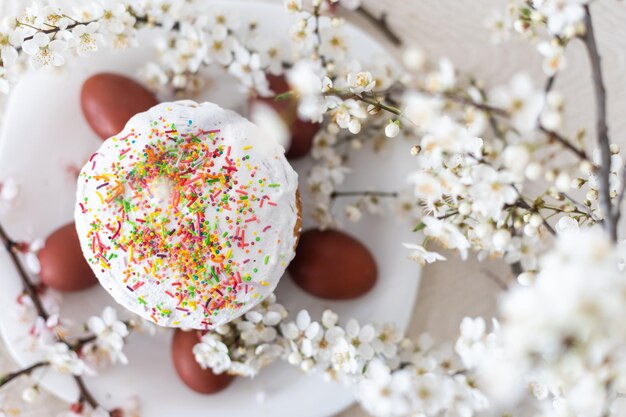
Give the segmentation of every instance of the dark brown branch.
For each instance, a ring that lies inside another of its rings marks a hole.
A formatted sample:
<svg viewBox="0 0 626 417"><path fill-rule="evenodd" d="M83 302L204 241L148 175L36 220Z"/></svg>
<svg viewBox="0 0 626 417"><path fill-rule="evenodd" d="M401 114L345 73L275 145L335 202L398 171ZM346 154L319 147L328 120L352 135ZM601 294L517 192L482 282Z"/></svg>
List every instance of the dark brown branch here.
<svg viewBox="0 0 626 417"><path fill-rule="evenodd" d="M355 11L371 23L385 35L394 46L398 47L404 44L402 40L398 35L392 31L387 22L387 14L383 13L378 17L374 16L368 9L363 6L361 6Z"/></svg>
<svg viewBox="0 0 626 417"><path fill-rule="evenodd" d="M20 260L16 250L17 246L16 242L10 239L3 226L0 224L0 239L7 250L16 269L26 292L32 301L38 315L45 320L47 320L49 316L44 307L37 293L38 291L37 287L33 284Z"/></svg>
<svg viewBox="0 0 626 417"><path fill-rule="evenodd" d="M398 196L398 192L376 191L336 191L331 194L331 198L344 197L385 197L394 198Z"/></svg>
<svg viewBox="0 0 626 417"><path fill-rule="evenodd" d="M591 162L587 154L584 150L578 148L574 145L567 139L561 135L557 132L547 129L541 125L539 128L541 132L545 133L549 138L549 139L557 142L563 146L563 147L572 152L576 155L582 160Z"/></svg>
<svg viewBox="0 0 626 417"><path fill-rule="evenodd" d="M480 103L473 100L467 97L452 93L448 92L441 93L433 92L424 88L419 88L419 86L416 90L422 93L433 97L437 97L443 99L447 99L457 103L467 105L492 114L503 117L507 117L510 115L506 110L489 105L485 103Z"/></svg>
<svg viewBox="0 0 626 417"><path fill-rule="evenodd" d="M502 279L490 270L485 269L481 272L488 278L493 282L501 289L505 291L508 289L508 285L505 280Z"/></svg>
<svg viewBox="0 0 626 417"><path fill-rule="evenodd" d="M33 371L37 369L48 365L48 362L41 361L43 362L38 362L28 367L12 373L0 377L0 387L1 387L9 383L18 377L23 376L30 375Z"/></svg>
<svg viewBox="0 0 626 417"><path fill-rule="evenodd" d="M591 17L589 6L585 5L585 18L586 34L582 37L589 57L593 81L596 112L596 128L597 142L600 152L601 162L598 171L600 183L600 205L605 218L604 226L613 241L617 242L617 220L619 216L613 208L611 201L610 186L611 158L610 142L608 133L607 116L606 91L604 85L601 63L601 58L598 49Z"/></svg>
<svg viewBox="0 0 626 417"><path fill-rule="evenodd" d="M82 377L80 376L74 376L74 379L78 386L80 392L79 403L86 403L90 405L94 409L99 408L99 404L87 388Z"/></svg>

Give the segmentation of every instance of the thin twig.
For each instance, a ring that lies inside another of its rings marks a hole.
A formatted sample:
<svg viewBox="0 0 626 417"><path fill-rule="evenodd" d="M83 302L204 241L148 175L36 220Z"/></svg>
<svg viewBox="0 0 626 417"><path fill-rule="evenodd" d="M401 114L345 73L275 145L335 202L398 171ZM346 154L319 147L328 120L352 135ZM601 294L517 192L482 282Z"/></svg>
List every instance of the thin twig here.
<svg viewBox="0 0 626 417"><path fill-rule="evenodd" d="M556 235L556 231L553 228L541 214L536 207L532 207L526 202L521 194L517 188L514 185L513 187L518 194L519 198L515 204L515 206L526 209L539 215L541 218L544 226L552 235Z"/></svg>
<svg viewBox="0 0 626 417"><path fill-rule="evenodd" d="M595 218L595 217L591 211L590 207L583 204L573 198L568 194L560 191L560 195L571 202L576 206L577 206L580 211L581 211L585 210L583 214L587 215L589 219L597 223L597 222L601 222L601 220ZM626 175L626 169L624 174ZM626 184L625 187L626 189Z"/></svg>
<svg viewBox="0 0 626 417"><path fill-rule="evenodd" d="M394 46L398 47L403 44L402 39L395 33L391 29L387 23L387 17L386 13L382 13L379 17L374 16L368 9L361 5L356 11L358 13L370 22L385 35Z"/></svg>
<svg viewBox="0 0 626 417"><path fill-rule="evenodd" d="M331 198L344 197L353 197L357 196L362 197L360 196L367 197L387 197L394 198L398 196L398 192L376 191L336 191L331 194Z"/></svg>
<svg viewBox="0 0 626 417"><path fill-rule="evenodd" d="M544 133L551 139L559 143L564 147L572 152L578 156L581 160L590 161L590 159L587 154L584 150L578 148L574 145L567 139L558 133L552 130L550 130L540 125L539 129Z"/></svg>
<svg viewBox="0 0 626 417"><path fill-rule="evenodd" d="M507 283L490 270L485 269L482 271L484 275L492 281L501 289L507 291L508 287Z"/></svg>
<svg viewBox="0 0 626 417"><path fill-rule="evenodd" d="M315 20L315 26L314 33L316 37L316 41L315 50L316 53L319 57L323 67L326 68L327 64L327 60L325 55L321 54L321 48L322 40L320 28L320 6L316 6L314 9L313 16Z"/></svg>
<svg viewBox="0 0 626 417"><path fill-rule="evenodd" d="M485 103L477 102L468 97L457 94L450 92L434 92L422 87L417 87L416 90L423 94L438 98L450 100L457 103L467 105L492 114L503 117L508 117L509 113L504 109L492 106Z"/></svg>
<svg viewBox="0 0 626 417"><path fill-rule="evenodd" d="M615 205L615 220L616 226L619 222L621 217L621 206L623 201L626 194L626 167L622 167L622 171L621 186Z"/></svg>
<svg viewBox="0 0 626 417"><path fill-rule="evenodd" d="M22 282L24 288L28 295L31 299L38 315L47 321L49 316L42 304L37 292L37 288L31 281L16 252L17 243L11 239L10 239L3 226L0 223L0 240L7 250Z"/></svg>
<svg viewBox="0 0 626 417"><path fill-rule="evenodd" d="M80 393L79 402L83 403L84 402L88 403L93 409L99 408L99 404L87 388L82 377L80 376L74 376L74 379L77 384L79 388Z"/></svg>
<svg viewBox="0 0 626 417"><path fill-rule="evenodd" d="M21 376L30 375L33 371L37 369L48 365L50 363L43 361L34 364L28 367L12 373L0 377L0 387L4 386L13 380Z"/></svg>
<svg viewBox="0 0 626 417"><path fill-rule="evenodd" d="M352 97L356 100L375 106L378 110L384 110L390 113L394 114L398 116L402 116L402 112L401 110L381 102L377 99L371 99L359 94L353 94ZM376 97L373 93L372 96Z"/></svg>
<svg viewBox="0 0 626 417"><path fill-rule="evenodd" d="M610 183L611 161L610 141L608 132L607 117L606 91L604 85L601 63L601 58L598 49L591 17L589 6L585 4L585 17L586 33L582 38L588 53L591 66L592 76L594 87L595 104L596 108L596 128L597 142L600 152L600 156L601 162L598 171L600 182L600 203L605 219L604 226L613 241L617 242L617 220L619 216L614 210L611 202Z"/></svg>

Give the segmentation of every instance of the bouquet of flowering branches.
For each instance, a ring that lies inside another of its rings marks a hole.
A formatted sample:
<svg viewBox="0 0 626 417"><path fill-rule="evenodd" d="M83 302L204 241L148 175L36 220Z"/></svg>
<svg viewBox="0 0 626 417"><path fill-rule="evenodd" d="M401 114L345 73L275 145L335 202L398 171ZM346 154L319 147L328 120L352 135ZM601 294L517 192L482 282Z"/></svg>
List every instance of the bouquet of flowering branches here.
<svg viewBox="0 0 626 417"><path fill-rule="evenodd" d="M162 27L167 35L157 43L158 61L146 65L141 76L162 96L192 95L202 87L207 67L222 66L246 88L261 96L272 96L266 74L285 74L291 90L276 99L297 101L299 118L323 124L310 153L315 162L306 179L313 215L321 228L338 225L343 217L331 209L341 197L344 218L357 222L366 214L392 209L410 219L416 242L405 244L408 256L422 264L445 260L437 248L458 251L461 257L502 258L510 265L514 279L504 281L499 315L489 330L483 318L462 320L459 340L452 346L435 346L426 335L414 340L404 337L393 325L342 320L330 310L313 319L306 310L290 314L272 297L241 318L204 335L193 351L200 366L251 378L269 363L282 359L306 372L323 372L330 380L349 385L364 408L375 416L513 414L603 416L619 413L619 399L626 390L626 335L620 319L626 312L626 255L618 230L626 184L620 148L611 142L606 117L606 95L590 0L512 0L502 15L489 22L499 41L513 34L532 41L544 59L545 80L539 85L521 72L506 85L492 86L456 69L448 59L432 64L418 49L406 48L403 70L388 65L369 67L346 59L347 48L337 7L364 13L396 42L384 19L373 16L355 0L285 0L285 10L295 18L288 45L268 42L257 35L255 25L243 25L231 16L206 13L196 1L132 0L117 2L92 2L67 11L50 5L34 5L15 18L6 19L0 31L0 89L6 92L25 66L62 66L70 55L87 56L102 46L133 47L137 30L147 27ZM87 354L106 355L109 363L124 362L122 349L130 329L139 327L138 321L119 322L111 309L86 323L91 335L75 341L66 339L49 293L43 293L21 268L26 291L23 304L35 310L37 334L48 354L45 361L0 378L0 386L43 366L74 375L83 395L73 411L115 416L123 411L101 409L80 378L90 368ZM338 192L349 171L350 154L369 143L376 149L402 136L416 169L408 177L408 186L392 191ZM596 132L566 130L562 95L552 87L560 72L566 70L565 49L573 42L582 42L588 53L596 101L588 106L596 115ZM15 243L5 234L1 234L18 267L26 263L36 274L35 244ZM19 186L6 180L0 190L6 203L16 197Z"/></svg>

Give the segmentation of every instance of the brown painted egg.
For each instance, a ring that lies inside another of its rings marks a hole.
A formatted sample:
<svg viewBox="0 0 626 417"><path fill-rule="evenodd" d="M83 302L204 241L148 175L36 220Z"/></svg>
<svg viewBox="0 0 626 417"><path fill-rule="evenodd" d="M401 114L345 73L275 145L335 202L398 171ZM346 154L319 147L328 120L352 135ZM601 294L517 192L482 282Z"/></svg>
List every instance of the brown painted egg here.
<svg viewBox="0 0 626 417"><path fill-rule="evenodd" d="M291 141L287 148L286 157L289 159L297 159L308 155L312 147L314 138L320 128L320 124L303 121L298 118L297 111L297 101L293 99L275 100L274 97L264 98L259 97L255 99L267 104L277 111L289 129L291 136ZM290 88L284 76L280 76L268 75L268 80L271 88L277 96L290 90Z"/></svg>
<svg viewBox="0 0 626 417"><path fill-rule="evenodd" d="M134 115L145 111L158 104L156 97L142 85L132 79L125 76L111 73L99 73L87 79L81 89L81 107L85 118L97 135L104 140L121 132L128 121Z"/></svg>
<svg viewBox="0 0 626 417"><path fill-rule="evenodd" d="M47 286L59 291L70 292L82 290L90 287L98 283L96 278L89 265L83 256L74 222L60 228L54 232L46 239L44 247L39 251L38 256L41 267L40 277L42 282Z"/></svg>
<svg viewBox="0 0 626 417"><path fill-rule="evenodd" d="M234 377L225 373L217 375L213 373L210 369L202 369L195 359L193 352L193 348L200 340L199 332L193 331L187 332L177 329L174 333L171 350L173 363L178 375L185 385L194 391L203 394L212 394L223 390L230 385Z"/></svg>
<svg viewBox="0 0 626 417"><path fill-rule="evenodd" d="M288 270L293 280L303 289L311 294L325 299L342 300L352 299L366 294L375 285L378 275L376 262L367 248L360 242L343 232L332 230L310 230L302 233L296 252L296 256L289 266Z"/></svg>

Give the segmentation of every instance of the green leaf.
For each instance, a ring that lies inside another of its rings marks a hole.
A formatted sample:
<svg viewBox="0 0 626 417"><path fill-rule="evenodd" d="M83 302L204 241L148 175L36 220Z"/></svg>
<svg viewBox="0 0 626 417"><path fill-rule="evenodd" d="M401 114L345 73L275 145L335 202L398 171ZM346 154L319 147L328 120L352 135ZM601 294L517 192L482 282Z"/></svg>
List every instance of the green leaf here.
<svg viewBox="0 0 626 417"><path fill-rule="evenodd" d="M290 98L295 94L291 91L287 91L287 92L282 93L275 96L274 100L277 101L282 101Z"/></svg>
<svg viewBox="0 0 626 417"><path fill-rule="evenodd" d="M426 226L425 223L422 222L415 226L415 229L414 227L413 232L418 232L424 229L425 229Z"/></svg>

